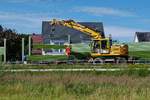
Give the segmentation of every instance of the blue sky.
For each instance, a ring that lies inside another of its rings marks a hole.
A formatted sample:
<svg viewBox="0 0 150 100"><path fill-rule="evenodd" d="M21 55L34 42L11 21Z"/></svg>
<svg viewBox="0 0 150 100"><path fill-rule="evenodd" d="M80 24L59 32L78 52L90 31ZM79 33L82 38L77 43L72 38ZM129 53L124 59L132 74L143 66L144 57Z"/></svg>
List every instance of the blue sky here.
<svg viewBox="0 0 150 100"><path fill-rule="evenodd" d="M103 22L104 26L105 33L106 35L111 34L114 39L117 39L121 41L132 41L134 36L135 31L150 31L150 5L149 7L150 1L148 0L0 0L1 1L0 6L0 23L2 26L14 29L18 32L21 33L41 33L42 20L50 20L54 18L63 19L72 19L78 21L96 21Z"/></svg>

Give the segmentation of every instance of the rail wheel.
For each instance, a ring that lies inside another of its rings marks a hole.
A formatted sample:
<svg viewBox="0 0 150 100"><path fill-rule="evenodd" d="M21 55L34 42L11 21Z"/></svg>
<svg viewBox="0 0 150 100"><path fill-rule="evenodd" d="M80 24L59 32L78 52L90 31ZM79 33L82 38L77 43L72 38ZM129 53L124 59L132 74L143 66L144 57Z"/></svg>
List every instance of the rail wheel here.
<svg viewBox="0 0 150 100"><path fill-rule="evenodd" d="M96 58L93 60L93 64L104 64L106 62L102 59L100 58Z"/></svg>
<svg viewBox="0 0 150 100"><path fill-rule="evenodd" d="M127 60L126 59L121 57L117 57L116 60L116 62L117 64L122 63L127 63Z"/></svg>

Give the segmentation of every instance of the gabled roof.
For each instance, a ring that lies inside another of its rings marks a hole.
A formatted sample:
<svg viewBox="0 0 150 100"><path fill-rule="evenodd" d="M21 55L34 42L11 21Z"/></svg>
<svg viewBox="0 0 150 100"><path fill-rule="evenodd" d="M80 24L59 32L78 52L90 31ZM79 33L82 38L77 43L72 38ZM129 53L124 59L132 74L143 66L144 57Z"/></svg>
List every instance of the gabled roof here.
<svg viewBox="0 0 150 100"><path fill-rule="evenodd" d="M139 42L150 42L150 32L136 32L136 36L137 36Z"/></svg>
<svg viewBox="0 0 150 100"><path fill-rule="evenodd" d="M49 38L56 40L63 39L63 40L67 40L67 36L70 35L71 37L71 41L74 43L81 42L83 40L90 40L91 38L87 35L86 34L81 32L77 30L76 30L63 26L56 25L55 28L49 24L51 22L47 21L43 21L42 24L42 35L44 36L44 40L45 42L49 42ZM101 22L78 22L78 23L87 27L92 28L92 29L98 31L104 38L104 34L103 23Z"/></svg>

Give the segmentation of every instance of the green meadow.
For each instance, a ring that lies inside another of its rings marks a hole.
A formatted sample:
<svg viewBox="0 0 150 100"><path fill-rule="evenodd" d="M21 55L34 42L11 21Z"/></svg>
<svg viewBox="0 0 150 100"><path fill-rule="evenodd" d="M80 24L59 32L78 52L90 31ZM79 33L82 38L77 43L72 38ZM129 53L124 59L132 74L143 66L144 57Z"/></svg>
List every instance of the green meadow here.
<svg viewBox="0 0 150 100"><path fill-rule="evenodd" d="M137 71L133 70L127 70L123 72L70 72L19 72L15 73L15 72L11 73L7 72L8 73L2 73L1 71L0 78L0 100L123 100L148 100L150 97L150 72L145 69L142 69Z"/></svg>

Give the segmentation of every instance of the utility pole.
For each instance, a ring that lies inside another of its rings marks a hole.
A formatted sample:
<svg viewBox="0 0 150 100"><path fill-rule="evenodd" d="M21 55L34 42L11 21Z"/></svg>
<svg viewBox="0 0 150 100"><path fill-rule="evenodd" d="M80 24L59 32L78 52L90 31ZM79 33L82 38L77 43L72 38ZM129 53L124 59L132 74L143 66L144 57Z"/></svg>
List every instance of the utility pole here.
<svg viewBox="0 0 150 100"><path fill-rule="evenodd" d="M29 43L28 52L28 56L32 55L31 54L31 36L29 36L29 38L28 43L29 41L28 45Z"/></svg>
<svg viewBox="0 0 150 100"><path fill-rule="evenodd" d="M24 62L24 38L22 38L22 62Z"/></svg>
<svg viewBox="0 0 150 100"><path fill-rule="evenodd" d="M6 39L4 39L4 63L6 63Z"/></svg>

